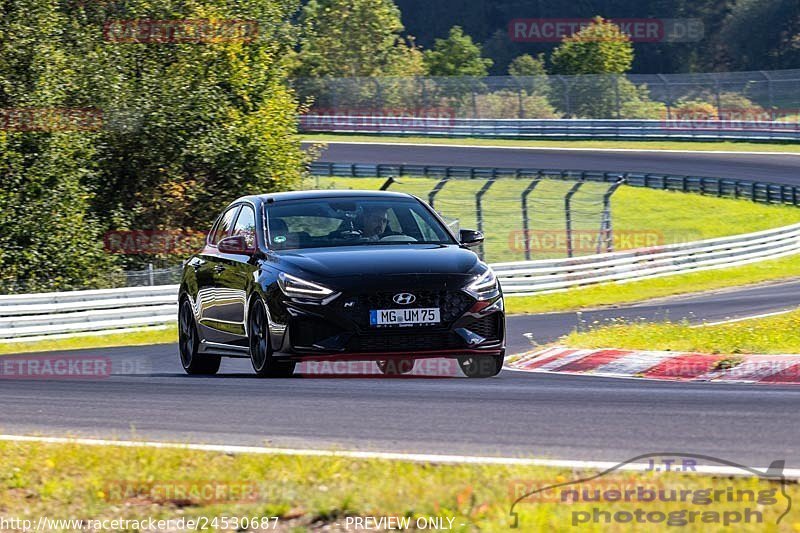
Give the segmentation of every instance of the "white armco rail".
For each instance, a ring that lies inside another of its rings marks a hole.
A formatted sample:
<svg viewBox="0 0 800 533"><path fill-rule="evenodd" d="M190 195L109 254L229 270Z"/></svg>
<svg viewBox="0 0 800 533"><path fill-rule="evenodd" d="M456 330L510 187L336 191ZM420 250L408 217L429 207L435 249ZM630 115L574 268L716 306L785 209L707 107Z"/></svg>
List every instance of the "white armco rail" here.
<svg viewBox="0 0 800 533"><path fill-rule="evenodd" d="M178 285L95 290L0 296L0 340L26 340L43 336L63 335L162 325L176 321Z"/></svg>
<svg viewBox="0 0 800 533"><path fill-rule="evenodd" d="M800 223L791 226L748 234L688 243L587 256L578 258L492 264L504 290L508 296L550 293L593 284L614 282L619 283L691 272L737 266L800 253ZM0 296L0 340L7 342L30 340L47 336L85 334L149 326L162 326L176 321L178 285Z"/></svg>
<svg viewBox="0 0 800 533"><path fill-rule="evenodd" d="M698 271L732 267L800 253L800 223L790 226L748 234L712 239L702 241L594 255L577 258L492 264L506 295L524 295L554 292L587 285L612 282L621 283Z"/></svg>

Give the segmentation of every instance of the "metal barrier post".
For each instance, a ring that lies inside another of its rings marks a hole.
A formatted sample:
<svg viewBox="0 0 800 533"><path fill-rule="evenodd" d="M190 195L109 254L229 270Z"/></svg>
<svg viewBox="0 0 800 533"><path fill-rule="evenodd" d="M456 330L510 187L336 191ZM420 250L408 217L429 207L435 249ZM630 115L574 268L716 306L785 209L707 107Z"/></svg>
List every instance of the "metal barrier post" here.
<svg viewBox="0 0 800 533"><path fill-rule="evenodd" d="M529 232L530 232L529 224L529 220L527 199L529 195L537 186L540 182L541 178L537 178L530 183L523 192L521 196L521 204L523 224L523 233L525 252L525 260L530 260L531 256Z"/></svg>
<svg viewBox="0 0 800 533"><path fill-rule="evenodd" d="M483 186L476 195L476 208L477 226L477 230L483 233L483 221L482 198L485 193L492 187L496 180L496 176L492 176ZM484 257L484 244L481 242L479 249L479 255L482 260Z"/></svg>
<svg viewBox="0 0 800 533"><path fill-rule="evenodd" d="M603 210L601 224L601 229L598 241L597 252L599 255L602 251L609 252L614 252L613 239L613 227L612 222L610 200L613 195L621 185L625 183L627 179L625 174L621 179L612 185L606 192L603 197Z"/></svg>
<svg viewBox="0 0 800 533"><path fill-rule="evenodd" d="M440 180L434 187L429 194L428 199L428 204L434 209L434 203L435 197L442 189L450 179L449 176L446 176Z"/></svg>
<svg viewBox="0 0 800 533"><path fill-rule="evenodd" d="M576 182L570 189L565 198L566 233L567 241L567 253L569 258L573 257L572 229L571 208L571 201L572 197L580 188L584 182Z"/></svg>

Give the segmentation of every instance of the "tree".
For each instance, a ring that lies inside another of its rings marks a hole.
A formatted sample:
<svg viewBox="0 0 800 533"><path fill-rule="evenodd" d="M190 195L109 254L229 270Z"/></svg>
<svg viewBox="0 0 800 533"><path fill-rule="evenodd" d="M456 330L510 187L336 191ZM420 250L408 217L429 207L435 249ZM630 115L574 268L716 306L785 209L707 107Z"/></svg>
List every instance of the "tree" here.
<svg viewBox="0 0 800 533"><path fill-rule="evenodd" d="M311 0L303 7L300 19L300 46L294 75L298 77L367 77L387 75L410 76L425 74L420 51L414 46L413 41L404 39L401 35L403 28L399 10L392 0Z"/></svg>
<svg viewBox="0 0 800 533"><path fill-rule="evenodd" d="M559 100L559 106L568 115L583 118L659 118L663 106L651 102L646 88L635 86L622 75L632 67L634 57L633 48L629 37L616 25L597 16L591 24L575 34L565 38L552 54L551 62L556 73L573 76L559 86L559 94L553 98Z"/></svg>
<svg viewBox="0 0 800 533"><path fill-rule="evenodd" d="M529 54L525 54L515 58L511 63L508 70L509 74L514 77L533 76L541 76L547 74L544 63L544 55L542 54L535 58Z"/></svg>
<svg viewBox="0 0 800 533"><path fill-rule="evenodd" d="M73 60L54 37L69 19L50 2L31 0L4 5L4 15L0 19L0 120L3 126L0 132L0 292L21 292L103 286L113 269L114 259L103 251L102 226L90 213L92 190L85 185L97 172L94 143L98 133L75 131L76 122L55 122L68 107L89 107L91 100L76 90L82 83L80 73L74 69Z"/></svg>
<svg viewBox="0 0 800 533"><path fill-rule="evenodd" d="M633 46L629 37L623 33L617 25L600 17L596 17L591 24L575 34L564 38L561 44L553 52L551 59L554 72L558 74L569 75L592 74L622 74L629 71L633 63L634 55Z"/></svg>
<svg viewBox="0 0 800 533"><path fill-rule="evenodd" d="M429 74L433 76L460 76L483 77L487 75L488 69L493 63L491 59L483 58L481 54L481 46L473 42L472 38L464 33L461 27L455 26L450 29L448 39L437 39L433 49L425 51L424 56Z"/></svg>
<svg viewBox="0 0 800 533"><path fill-rule="evenodd" d="M20 229L0 227L3 271L22 281L58 277L57 271L71 274L60 282L65 288L88 282L107 270L101 235L106 230L205 230L224 204L241 195L282 190L295 186L303 176L307 158L296 137L298 104L288 85L286 57L294 45L291 17L298 7L296 0L243 0L234 4L223 0L205 0L201 5L142 0L136 3L135 20L178 20L249 21L258 28L257 38L209 33L202 42L126 42L103 30L107 22L120 19L119 6L96 1L77 5L40 0L6 0L0 30L0 108L31 107L53 108L92 107L103 110L102 128L96 131L0 133L0 200L3 210L0 225L19 220ZM154 257L128 256L116 259L127 268L139 268ZM173 256L164 260L176 265L183 257ZM42 216L34 217L40 205Z"/></svg>
<svg viewBox="0 0 800 533"><path fill-rule="evenodd" d="M744 70L784 69L800 67L800 3L796 0L739 0L734 6L729 16L725 19L717 41L717 46L722 50L723 60L728 68Z"/></svg>

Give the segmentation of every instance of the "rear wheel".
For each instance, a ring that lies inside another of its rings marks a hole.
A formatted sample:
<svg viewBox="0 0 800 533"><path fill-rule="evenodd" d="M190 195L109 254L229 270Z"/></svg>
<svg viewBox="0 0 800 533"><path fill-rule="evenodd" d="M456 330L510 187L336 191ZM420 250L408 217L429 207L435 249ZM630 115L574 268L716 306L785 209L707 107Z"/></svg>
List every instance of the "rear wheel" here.
<svg viewBox="0 0 800 533"><path fill-rule="evenodd" d="M502 370L503 356L472 355L472 356L459 357L458 361L462 371L468 378L486 378L496 376Z"/></svg>
<svg viewBox="0 0 800 533"><path fill-rule="evenodd" d="M380 371L385 375L396 375L409 374L413 369L416 362L412 359L398 359L396 360L382 360L377 362L377 365Z"/></svg>
<svg viewBox="0 0 800 533"><path fill-rule="evenodd" d="M198 353L199 347L199 336L197 330L192 307L188 299L184 299L181 305L179 315L179 351L182 366L186 373L192 375L213 375L217 373L219 369L221 361L221 356L206 355Z"/></svg>
<svg viewBox="0 0 800 533"><path fill-rule="evenodd" d="M260 377L289 377L293 375L297 363L293 362L276 361L272 356L273 351L271 345L269 334L269 322L264 303L258 299L254 304L250 314L249 325L249 338L251 362L255 372Z"/></svg>

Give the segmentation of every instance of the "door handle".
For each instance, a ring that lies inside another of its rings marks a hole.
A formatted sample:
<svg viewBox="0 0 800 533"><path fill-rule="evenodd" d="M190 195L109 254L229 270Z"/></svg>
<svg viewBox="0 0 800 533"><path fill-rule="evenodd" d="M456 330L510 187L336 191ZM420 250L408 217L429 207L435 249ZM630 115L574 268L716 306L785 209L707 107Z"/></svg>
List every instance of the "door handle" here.
<svg viewBox="0 0 800 533"><path fill-rule="evenodd" d="M214 270L216 273L220 273L226 270L226 266L222 265L218 265L214 267Z"/></svg>

